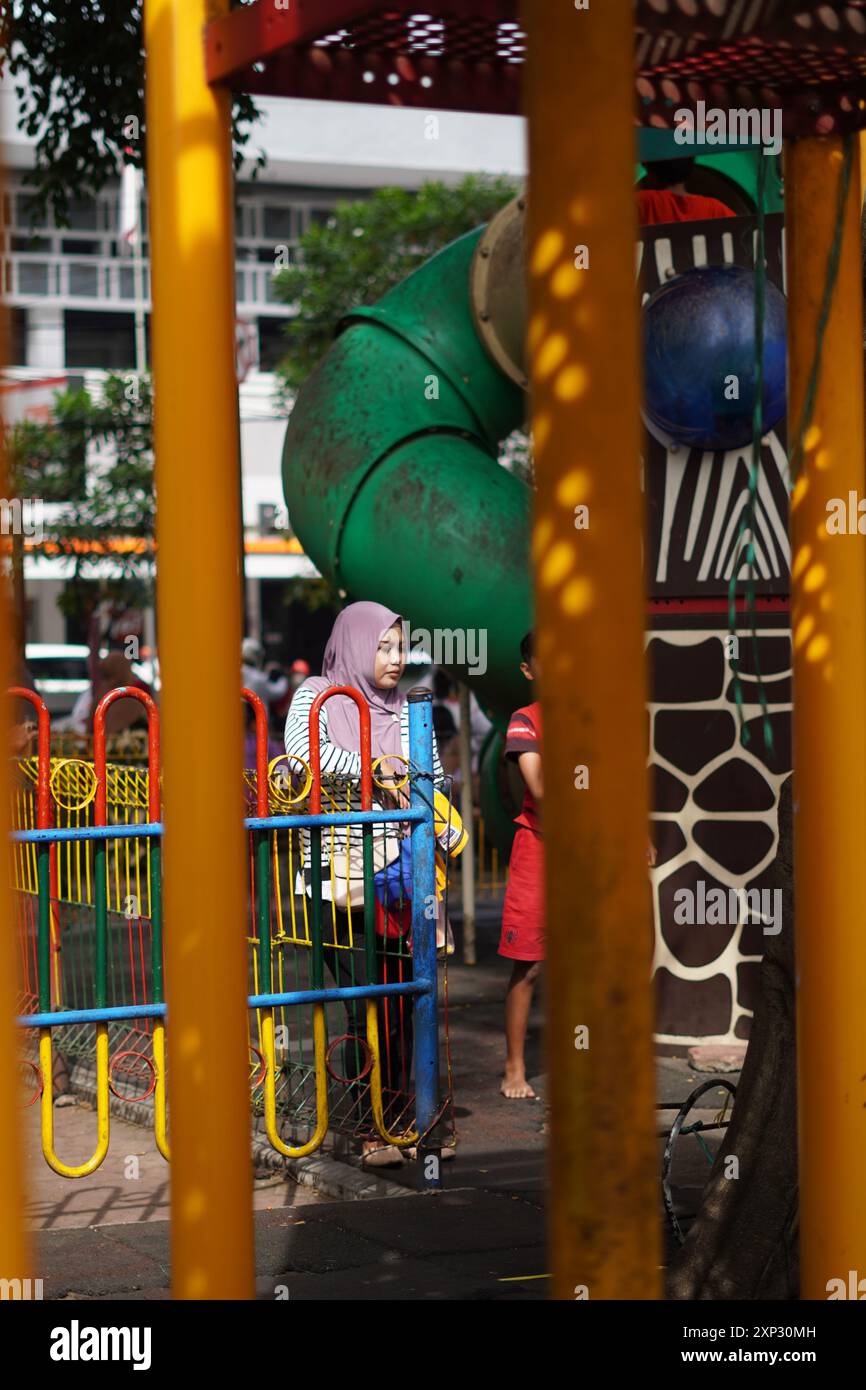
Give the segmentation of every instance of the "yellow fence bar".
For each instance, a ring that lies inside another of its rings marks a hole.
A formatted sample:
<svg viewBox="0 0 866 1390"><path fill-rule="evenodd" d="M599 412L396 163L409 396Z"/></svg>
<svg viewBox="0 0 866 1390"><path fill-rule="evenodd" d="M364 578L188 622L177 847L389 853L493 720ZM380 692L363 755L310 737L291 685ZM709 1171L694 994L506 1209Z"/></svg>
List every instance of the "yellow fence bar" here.
<svg viewBox="0 0 866 1390"><path fill-rule="evenodd" d="M285 1144L279 1136L276 1111L276 1082L277 1068L275 1052L274 1009L262 1010L260 1038L266 1068L265 1079L265 1112L266 1132L270 1143L281 1155L294 1159L309 1155L320 1147L327 1133L329 1116L326 1059L327 1044L325 1006L320 1003L313 1006L313 1029L316 1085L316 1124L313 1136L304 1144L293 1147Z"/></svg>
<svg viewBox="0 0 866 1390"><path fill-rule="evenodd" d="M165 1026L162 1020L155 1020L153 1031L153 1057L155 1072L154 1113L154 1131L157 1147L162 1156L169 1162L171 1157L167 1133L167 1098Z"/></svg>
<svg viewBox="0 0 866 1390"><path fill-rule="evenodd" d="M384 1141L398 1148L407 1148L417 1144L420 1137L419 1132L413 1129L400 1135L391 1134L385 1126L382 1087L381 1043L379 1035L377 1006L375 998L366 1003L366 1035L372 1061L371 1074L371 1106L376 1130Z"/></svg>
<svg viewBox="0 0 866 1390"><path fill-rule="evenodd" d="M252 1178L249 1127L245 858L238 808L242 782L242 722L238 697L241 630L237 402L229 93L209 89L204 76L203 28L207 20L229 11L228 0L146 0L148 162L153 280L153 342L158 565L157 592L163 698L161 714L166 835L164 853L166 969L171 1083L173 1292L176 1298L251 1298L253 1290Z"/></svg>
<svg viewBox="0 0 866 1390"><path fill-rule="evenodd" d="M110 1137L109 1067L109 1037L107 1023L98 1023L96 1030L97 1145L90 1159L78 1165L65 1164L57 1155L54 1148L53 1083L53 1053L51 1028L40 1029L39 1054L43 1085L41 1100L41 1133L43 1154L50 1168L61 1176L69 1178L87 1177L99 1168L107 1155Z"/></svg>
<svg viewBox="0 0 866 1390"><path fill-rule="evenodd" d="M643 512L640 485L640 364L633 254L637 230L632 181L635 152L632 0L607 0L584 9L542 0L527 0L523 10L528 24L529 214L530 357L537 489L533 552L544 735L544 833L547 858L547 1041L551 1106L549 1218L554 1297L643 1300L659 1296L658 1186L654 1126L653 1004L650 981L652 932L645 854L648 820L644 649ZM575 530L576 507L588 507L588 528Z"/></svg>
<svg viewBox="0 0 866 1390"><path fill-rule="evenodd" d="M866 497L860 243L860 172L858 140L851 173L837 283L823 347L817 400L792 501L792 614L794 689L795 866L800 1152L801 1295L808 1299L826 1299L830 1279L848 1280L849 1270L866 1271L866 980L866 881L861 871L866 833L866 539L856 530L830 535L827 504L841 498L848 515L849 494ZM843 152L840 139L799 140L787 150L786 183L788 246L790 429L798 425L815 350L820 309L834 229Z"/></svg>

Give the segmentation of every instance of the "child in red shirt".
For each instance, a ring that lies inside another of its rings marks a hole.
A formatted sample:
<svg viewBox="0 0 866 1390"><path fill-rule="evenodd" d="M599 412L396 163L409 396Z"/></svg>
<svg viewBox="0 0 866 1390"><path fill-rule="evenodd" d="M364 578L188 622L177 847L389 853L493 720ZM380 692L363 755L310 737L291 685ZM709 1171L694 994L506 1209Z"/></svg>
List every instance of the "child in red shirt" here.
<svg viewBox="0 0 866 1390"><path fill-rule="evenodd" d="M695 158L686 158L647 162L645 181L637 192L638 218L641 226L733 217L735 213L725 204L718 199L688 192L686 185L694 170Z"/></svg>
<svg viewBox="0 0 866 1390"><path fill-rule="evenodd" d="M505 754L516 759L525 785L523 808L515 821L518 827L511 854L508 883L505 894L499 954L514 961L507 992L505 1014L507 1055L500 1090L506 1098L535 1098L535 1092L526 1079L524 1050L529 1014L535 986L545 954L544 929L544 862L540 823L540 808L543 791L541 755L541 706L537 701L516 711L509 721ZM538 676L530 632L521 642L521 671L530 682Z"/></svg>

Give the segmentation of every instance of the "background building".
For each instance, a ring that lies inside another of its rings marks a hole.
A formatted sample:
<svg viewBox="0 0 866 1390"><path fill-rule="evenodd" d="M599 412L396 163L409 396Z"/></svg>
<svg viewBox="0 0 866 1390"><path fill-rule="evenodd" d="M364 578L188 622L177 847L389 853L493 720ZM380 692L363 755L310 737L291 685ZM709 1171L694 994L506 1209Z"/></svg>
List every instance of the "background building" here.
<svg viewBox="0 0 866 1390"><path fill-rule="evenodd" d="M251 163L238 176L236 210L238 350L246 373L240 387L241 442L248 609L251 630L260 635L284 619L288 583L316 576L314 568L287 534L280 479L280 461L287 406L278 399L273 368L281 353L281 329L292 310L277 300L272 282L277 247L294 257L300 235L314 221L326 218L336 202L388 185L415 188L429 178L455 183L472 171L520 177L524 171L523 122L515 118L413 111L384 107L262 99L263 118L251 133L250 156L262 149L268 162L253 180ZM34 221L24 173L34 165L33 141L16 128L16 96L9 81L0 84L0 119L8 177L3 199L2 254L5 298L11 309L10 366L4 372L4 412L8 418L46 413L55 390L81 384L94 391L106 370L133 371L136 365L135 312L150 313L146 201L142 199L142 271L137 292L135 266L120 237L120 184L72 203L69 228L57 227L50 215ZM27 557L28 640L59 643L75 637L55 602L64 582L64 561Z"/></svg>

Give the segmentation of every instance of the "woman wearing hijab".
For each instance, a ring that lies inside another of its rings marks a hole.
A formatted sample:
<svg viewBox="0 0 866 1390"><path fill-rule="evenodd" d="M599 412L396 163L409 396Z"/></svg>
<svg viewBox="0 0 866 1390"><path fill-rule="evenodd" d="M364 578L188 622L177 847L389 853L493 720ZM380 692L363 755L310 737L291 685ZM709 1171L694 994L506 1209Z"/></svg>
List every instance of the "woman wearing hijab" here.
<svg viewBox="0 0 866 1390"><path fill-rule="evenodd" d="M370 711L372 760L386 757L375 773L378 782L404 779L406 767L399 758L409 756L408 704L397 690L405 665L402 616L379 604L359 601L346 607L337 617L325 651L322 676L306 679L295 693L285 725L285 747L290 770L301 770L296 758L310 764L309 715L315 696L334 686L351 686L363 695ZM350 860L360 860L361 826L350 829L351 853L346 852L346 831L322 834L322 883L324 939L326 964L338 987L368 982L365 977L363 907L353 905L350 913L334 901L335 887L339 893L338 855L343 876ZM334 696L325 703L319 716L321 772L324 786L340 783L339 808L360 809L360 728L358 708L350 697ZM383 1090L390 1093L392 1123L398 1123L409 1101L413 1040L411 1000L406 996L382 1000L378 1008ZM385 912L377 901L377 982L412 979L412 963L405 936L409 924L406 911ZM356 1039L366 1039L364 1000L346 1002L348 1041L343 1044L342 1075L356 1077L364 1063ZM364 1145L364 1161L371 1167L403 1162L396 1147L369 1140ZM405 804L405 794L376 791L375 808ZM374 825L374 856L385 848L386 826ZM309 836L304 834L305 876L309 884ZM434 744L434 782L442 781L442 770ZM331 850L334 854L334 883L331 874ZM362 1118L369 1123L369 1103ZM393 825L387 843L394 845ZM391 764L388 755L398 755Z"/></svg>

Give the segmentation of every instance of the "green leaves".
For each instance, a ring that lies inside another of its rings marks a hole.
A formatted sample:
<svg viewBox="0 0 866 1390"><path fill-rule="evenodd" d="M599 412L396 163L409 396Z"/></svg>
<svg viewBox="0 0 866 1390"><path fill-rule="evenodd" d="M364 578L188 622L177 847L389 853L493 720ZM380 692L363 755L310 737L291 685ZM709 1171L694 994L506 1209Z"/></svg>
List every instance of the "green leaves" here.
<svg viewBox="0 0 866 1390"><path fill-rule="evenodd" d="M297 308L297 314L286 327L287 355L278 368L289 390L298 389L327 350L340 319L356 306L372 304L446 244L490 219L517 191L506 179L469 176L453 189L440 182L425 183L416 193L395 187L378 190L367 199L339 204L326 223L313 225L300 239L301 262L282 271L276 279L278 297Z"/></svg>
<svg viewBox="0 0 866 1390"><path fill-rule="evenodd" d="M104 381L100 399L94 399L84 390L57 393L50 422L23 421L13 426L7 436L7 457L13 495L63 505L43 509L42 540L35 548L43 553L67 555L74 559L74 579L85 579L99 568L109 547L118 573L107 587L118 596L142 595L151 586L139 548L112 544L129 540L152 542L155 522L152 415L152 393L149 379L110 374Z"/></svg>
<svg viewBox="0 0 866 1390"><path fill-rule="evenodd" d="M18 127L36 140L36 168L28 176L33 185L33 222L51 208L59 225L68 225L70 205L76 199L93 195L118 173L122 157L144 168L146 158L142 0L17 0L0 0L0 34L6 34L5 52L0 53L0 69L13 77L19 102ZM258 110L249 95L234 98L233 127L236 167L241 162Z"/></svg>

